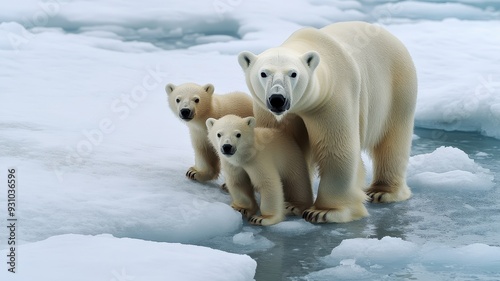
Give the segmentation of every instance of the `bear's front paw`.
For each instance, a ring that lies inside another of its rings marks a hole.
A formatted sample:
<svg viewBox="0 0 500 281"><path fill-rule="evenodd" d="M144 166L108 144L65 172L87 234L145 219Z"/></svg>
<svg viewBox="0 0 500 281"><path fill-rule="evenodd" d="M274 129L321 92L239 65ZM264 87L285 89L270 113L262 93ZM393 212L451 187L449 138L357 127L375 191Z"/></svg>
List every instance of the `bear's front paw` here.
<svg viewBox="0 0 500 281"><path fill-rule="evenodd" d="M303 219L304 219L309 222L314 223L324 223L328 222L327 217L327 213L331 210L319 210L312 208L308 209L306 209L302 214Z"/></svg>
<svg viewBox="0 0 500 281"><path fill-rule="evenodd" d="M389 201L385 200L387 196L385 196L391 194L387 192L367 192L368 197L369 197L368 201L372 203L384 203Z"/></svg>

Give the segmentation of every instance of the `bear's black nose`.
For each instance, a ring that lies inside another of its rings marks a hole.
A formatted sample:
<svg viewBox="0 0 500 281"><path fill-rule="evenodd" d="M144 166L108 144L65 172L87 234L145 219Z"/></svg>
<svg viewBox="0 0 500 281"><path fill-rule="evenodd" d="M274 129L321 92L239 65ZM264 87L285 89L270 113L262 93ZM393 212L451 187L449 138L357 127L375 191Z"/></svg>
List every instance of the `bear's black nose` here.
<svg viewBox="0 0 500 281"><path fill-rule="evenodd" d="M267 104L268 108L273 112L277 114L280 114L289 109L289 102L283 95L279 94L272 94L268 99Z"/></svg>
<svg viewBox="0 0 500 281"><path fill-rule="evenodd" d="M191 110L186 108L184 108L180 110L180 114L179 114L182 119L192 119Z"/></svg>
<svg viewBox="0 0 500 281"><path fill-rule="evenodd" d="M228 144L224 144L221 148L221 152L225 155L233 155L235 152L235 150L234 150L232 145Z"/></svg>
<svg viewBox="0 0 500 281"><path fill-rule="evenodd" d="M286 100L283 95L275 94L274 94L270 96L269 101L270 105L276 108L281 108L285 104Z"/></svg>

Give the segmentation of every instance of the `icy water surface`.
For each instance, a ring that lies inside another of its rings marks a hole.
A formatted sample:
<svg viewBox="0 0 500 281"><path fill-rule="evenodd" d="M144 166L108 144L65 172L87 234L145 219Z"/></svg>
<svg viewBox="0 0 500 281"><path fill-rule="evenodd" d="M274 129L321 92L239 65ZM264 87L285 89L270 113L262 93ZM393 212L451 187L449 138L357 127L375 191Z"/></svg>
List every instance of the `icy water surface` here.
<svg viewBox="0 0 500 281"><path fill-rule="evenodd" d="M437 244L421 250L424 252L434 248L444 246L453 248L476 243L483 243L492 246L500 246L500 194L498 186L500 175L500 141L474 133L448 132L438 130L416 129L415 134L421 137L413 141L412 154L430 153L440 146L452 146L461 149L482 166L494 172L497 186L487 191L460 191L413 188L413 197L408 201L394 204L380 205L367 204L371 216L364 220L343 224L328 224L311 227L301 220L290 219L283 225L264 227L244 226L242 232L234 236L216 238L202 244L235 253L247 253L258 262L255 280L324 280L319 277L307 276L309 273L332 267L324 258L345 239L358 238L374 238L381 239L386 236L398 237L416 244L421 248L425 245ZM402 261L400 268L387 270L381 269L375 266L369 270L373 275L367 276L368 280L465 280L478 277L480 280L499 280L500 275L499 271L493 272L468 270L469 273L457 271L455 267L437 266L431 269L429 265L421 267ZM253 238L240 241L246 235Z"/></svg>

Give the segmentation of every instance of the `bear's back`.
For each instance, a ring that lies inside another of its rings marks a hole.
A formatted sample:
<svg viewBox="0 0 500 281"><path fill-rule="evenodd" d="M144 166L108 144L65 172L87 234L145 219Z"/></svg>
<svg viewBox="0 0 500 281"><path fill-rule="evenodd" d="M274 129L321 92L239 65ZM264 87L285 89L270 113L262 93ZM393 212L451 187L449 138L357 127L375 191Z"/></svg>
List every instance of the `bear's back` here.
<svg viewBox="0 0 500 281"><path fill-rule="evenodd" d="M365 61L370 60L373 64L377 64L376 60L387 63L386 60L403 61L407 61L410 56L405 46L397 38L380 26L363 22L353 21L351 22L343 22L331 24L320 29L309 27L300 29L293 33L282 45L282 47L287 47L302 53L313 50L319 52L322 60L328 60L332 59L339 64L339 58L347 55L354 56L356 61Z"/></svg>
<svg viewBox="0 0 500 281"><path fill-rule="evenodd" d="M242 92L232 92L227 94L217 95L212 96L212 103L213 111L216 116L209 116L215 118L220 118L226 115L232 114L241 117L246 117L253 116L253 102L250 96Z"/></svg>
<svg viewBox="0 0 500 281"><path fill-rule="evenodd" d="M355 57L355 61L370 61L374 64L390 61L411 61L410 55L402 42L389 32L379 25L362 22L344 22L331 24L319 30L324 33L340 44L351 56Z"/></svg>

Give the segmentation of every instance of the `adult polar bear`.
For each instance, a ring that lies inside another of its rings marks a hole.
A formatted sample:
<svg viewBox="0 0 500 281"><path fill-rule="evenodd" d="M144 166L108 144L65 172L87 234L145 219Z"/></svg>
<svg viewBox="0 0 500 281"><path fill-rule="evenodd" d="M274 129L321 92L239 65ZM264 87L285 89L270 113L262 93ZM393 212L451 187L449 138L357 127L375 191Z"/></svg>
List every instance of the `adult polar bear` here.
<svg viewBox="0 0 500 281"><path fill-rule="evenodd" d="M268 49L258 56L246 51L239 54L238 60L245 73L247 85L254 98L254 114L259 124L279 126L282 121L289 124L287 130L293 133L293 123L287 122L287 118L301 117L307 130L307 135L293 134L299 143L308 145L303 151L311 151L314 162L318 168L320 179L317 197L314 206L304 211L303 216L309 222L349 222L369 215L363 203L368 199L373 202L393 202L407 200L412 194L406 183L405 176L410 150L417 91L417 80L415 68L407 50L399 40L381 27L361 22L334 23L321 29L306 28L296 31L279 47ZM374 177L370 187L364 192L364 168L361 158L361 149L369 150L374 161Z"/></svg>

